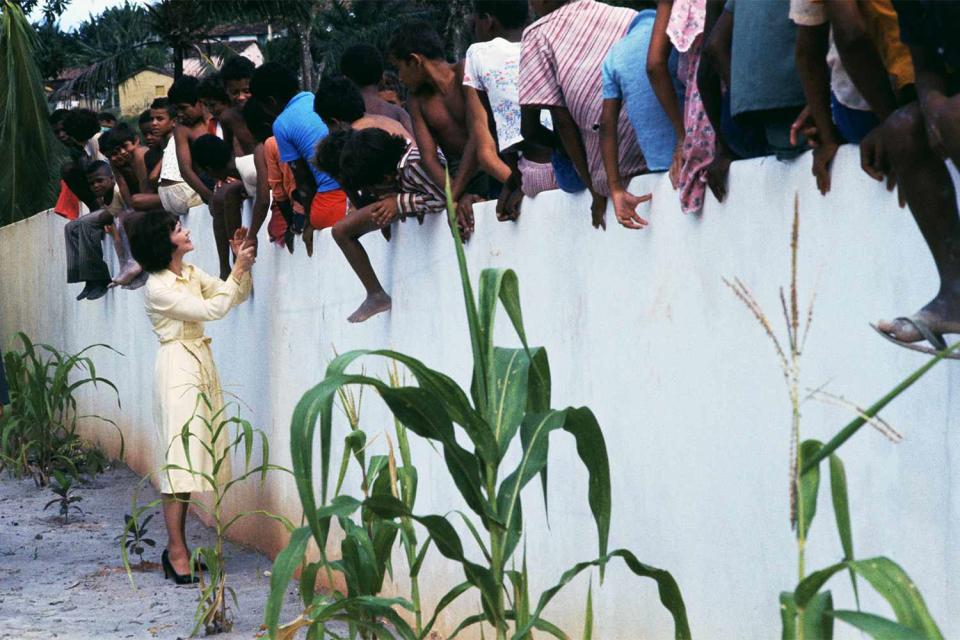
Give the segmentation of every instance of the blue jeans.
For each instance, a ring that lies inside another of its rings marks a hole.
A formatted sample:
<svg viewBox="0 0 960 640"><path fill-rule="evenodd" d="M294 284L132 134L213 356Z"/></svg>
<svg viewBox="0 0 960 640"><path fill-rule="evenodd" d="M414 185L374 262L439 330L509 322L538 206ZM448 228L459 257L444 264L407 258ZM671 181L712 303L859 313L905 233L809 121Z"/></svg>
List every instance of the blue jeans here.
<svg viewBox="0 0 960 640"><path fill-rule="evenodd" d="M575 193L580 192L586 189L586 185L581 180L570 158L562 151L562 150L558 149L553 151L551 161L559 188L565 192L570 193Z"/></svg>
<svg viewBox="0 0 960 640"><path fill-rule="evenodd" d="M796 108L774 109L740 114L735 118L730 115L729 91L723 97L721 119L721 132L727 146L739 157L743 159L774 155L780 160L790 160L800 155L806 148L805 140L800 140L797 146L790 145L790 128L800 109Z"/></svg>

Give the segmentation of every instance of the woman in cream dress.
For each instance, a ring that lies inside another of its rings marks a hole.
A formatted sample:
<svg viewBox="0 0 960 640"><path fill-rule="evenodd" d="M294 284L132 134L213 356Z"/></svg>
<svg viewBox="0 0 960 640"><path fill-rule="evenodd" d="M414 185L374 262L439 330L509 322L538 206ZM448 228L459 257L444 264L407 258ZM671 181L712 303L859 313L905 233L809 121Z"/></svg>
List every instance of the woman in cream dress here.
<svg viewBox="0 0 960 640"><path fill-rule="evenodd" d="M211 432L226 416L218 415L224 405L219 379L210 348L210 339L204 335L204 322L220 319L249 296L251 285L250 269L254 261L253 246L243 248L247 229L239 229L231 242L236 258L231 274L225 282L182 260L193 247L190 232L182 227L177 216L165 211L154 211L135 215L129 224L130 245L134 257L149 275L145 288L146 311L160 343L156 366L154 414L157 433L155 474L163 500L163 511L169 542L162 558L165 574L179 584L192 583L185 529L188 501L192 493L212 490L204 476L212 476L214 459L206 449L211 447ZM228 459L217 472L217 479L229 480L230 468ZM225 432L215 444L220 454L226 447L229 437ZM189 425L190 436L185 450L181 433L185 425Z"/></svg>

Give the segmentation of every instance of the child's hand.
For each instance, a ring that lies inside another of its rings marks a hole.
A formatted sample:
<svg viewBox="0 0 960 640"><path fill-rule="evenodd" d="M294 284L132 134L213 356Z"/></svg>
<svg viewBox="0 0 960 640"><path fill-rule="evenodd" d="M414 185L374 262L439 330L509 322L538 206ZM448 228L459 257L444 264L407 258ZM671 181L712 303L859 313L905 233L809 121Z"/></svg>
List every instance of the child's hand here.
<svg viewBox="0 0 960 640"><path fill-rule="evenodd" d="M235 232L233 238L230 239L230 243L231 249L234 255L239 255L245 243L248 230L244 227L240 227Z"/></svg>
<svg viewBox="0 0 960 640"><path fill-rule="evenodd" d="M637 196L625 190L620 190L610 195L613 202L615 215L619 223L623 226L630 229L641 229L648 225L648 221L638 215L636 210L639 205L652 199L652 194L648 193L641 196Z"/></svg>
<svg viewBox="0 0 960 640"><path fill-rule="evenodd" d="M399 213L399 207L395 195L389 195L382 198L371 206L371 214L375 223L381 228L389 225L395 220Z"/></svg>

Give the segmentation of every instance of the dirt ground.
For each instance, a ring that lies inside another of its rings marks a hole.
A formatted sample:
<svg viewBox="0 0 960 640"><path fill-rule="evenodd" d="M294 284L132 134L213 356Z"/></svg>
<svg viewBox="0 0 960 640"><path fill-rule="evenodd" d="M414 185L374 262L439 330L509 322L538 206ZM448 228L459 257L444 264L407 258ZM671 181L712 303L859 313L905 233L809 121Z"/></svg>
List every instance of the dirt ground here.
<svg viewBox="0 0 960 640"><path fill-rule="evenodd" d="M165 578L158 564L146 573L135 573L135 590L123 569L117 535L121 532L138 477L121 464L77 488L84 514L72 515L68 524L63 526L56 504L44 512L43 507L54 496L49 489L37 489L31 480L14 480L4 475L0 479L0 640L50 639L156 638L167 640L189 637L199 590L190 586L176 586ZM225 550L229 583L236 591L240 609L231 611L235 623L233 631L215 637L224 640L237 640L258 637L269 587L270 559L256 551L229 544ZM159 563L165 535L159 508L148 526L148 537L156 539L157 547L144 554L146 560ZM190 545L213 544L212 532L191 515L187 529ZM298 608L295 584L291 583L281 620L294 618ZM148 502L159 496L149 487L141 493L141 502Z"/></svg>

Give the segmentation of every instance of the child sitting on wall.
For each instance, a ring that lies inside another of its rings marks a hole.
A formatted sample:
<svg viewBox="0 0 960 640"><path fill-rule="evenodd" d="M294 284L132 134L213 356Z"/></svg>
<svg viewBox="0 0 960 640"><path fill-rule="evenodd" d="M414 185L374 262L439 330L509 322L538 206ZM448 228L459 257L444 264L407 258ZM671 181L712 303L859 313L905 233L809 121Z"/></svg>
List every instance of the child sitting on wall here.
<svg viewBox="0 0 960 640"><path fill-rule="evenodd" d="M88 187L100 206L94 211L69 222L65 228L65 236L67 267L67 283L85 282L85 286L76 299L97 300L107 293L111 280L108 267L103 259L102 242L105 228L114 223L114 218L124 210L124 204L109 164L103 161L94 161L84 166Z"/></svg>
<svg viewBox="0 0 960 640"><path fill-rule="evenodd" d="M168 91L168 102L176 108L178 124L165 148L158 190L163 209L178 215L186 215L191 208L210 202L212 191L196 172L193 166L190 145L194 139L209 132L208 127L209 117L206 113L198 92L199 81L191 76L182 76L173 83Z"/></svg>
<svg viewBox="0 0 960 640"><path fill-rule="evenodd" d="M149 110L141 114L140 128L149 147L143 158L145 166L146 180L140 185L140 193L131 196L130 206L135 210L148 211L164 208L158 193L165 151L175 126L176 110L165 97L155 98Z"/></svg>
<svg viewBox="0 0 960 640"><path fill-rule="evenodd" d="M349 192L359 194L361 200L368 197L374 200L333 225L332 235L366 290L366 300L347 318L350 323L362 322L391 308L391 299L380 283L359 238L372 231L385 228L398 218L403 221L412 214L422 221L424 214L442 213L445 209L445 197L422 164L417 148L402 137L392 135L379 128L369 128L358 131L342 130L331 134L319 145L318 158L328 158L331 164L339 154L339 167L326 164L320 168L337 178ZM329 152L341 147L340 154Z"/></svg>

